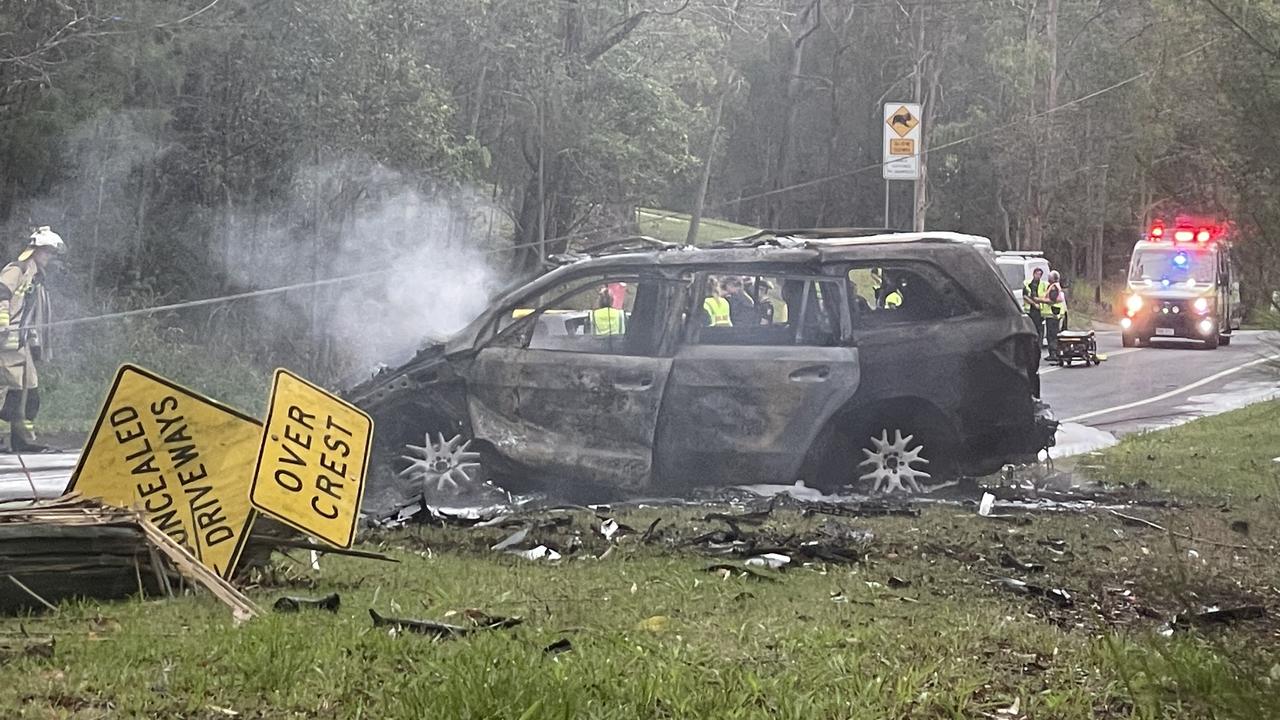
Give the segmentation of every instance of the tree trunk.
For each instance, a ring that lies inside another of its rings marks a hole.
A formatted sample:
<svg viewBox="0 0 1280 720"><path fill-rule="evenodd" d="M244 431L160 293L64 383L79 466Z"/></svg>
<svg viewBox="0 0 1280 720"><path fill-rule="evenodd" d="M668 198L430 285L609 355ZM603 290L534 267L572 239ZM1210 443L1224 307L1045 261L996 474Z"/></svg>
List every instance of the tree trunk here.
<svg viewBox="0 0 1280 720"><path fill-rule="evenodd" d="M794 143L794 128L799 112L799 97L804 54L808 40L818 28L821 19L816 14L818 10L818 0L811 0L799 16L803 24L813 17L812 25L804 27L791 43L791 55L787 78L785 98L786 108L782 115L783 121L778 134L777 160L771 189L777 191L790 184L790 170L791 156ZM782 209L786 205L781 195L773 195L767 203L766 226L776 228L785 224Z"/></svg>

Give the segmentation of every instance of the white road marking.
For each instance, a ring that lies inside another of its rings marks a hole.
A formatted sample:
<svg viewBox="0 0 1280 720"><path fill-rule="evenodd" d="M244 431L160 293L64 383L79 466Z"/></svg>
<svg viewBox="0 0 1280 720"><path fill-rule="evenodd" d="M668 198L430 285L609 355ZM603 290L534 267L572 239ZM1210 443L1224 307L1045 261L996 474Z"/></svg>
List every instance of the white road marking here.
<svg viewBox="0 0 1280 720"><path fill-rule="evenodd" d="M1081 422L1085 420L1157 402L1168 399L1254 366L1280 359L1280 355L1269 355L1220 372L1179 388L1145 399L1087 413L1063 420L1063 422Z"/></svg>
<svg viewBox="0 0 1280 720"><path fill-rule="evenodd" d="M1142 350L1145 348L1124 348L1116 351L1100 353L1107 356L1108 359L1120 355ZM1040 371L1039 375L1042 375L1066 369L1060 366L1052 366L1044 370Z"/></svg>

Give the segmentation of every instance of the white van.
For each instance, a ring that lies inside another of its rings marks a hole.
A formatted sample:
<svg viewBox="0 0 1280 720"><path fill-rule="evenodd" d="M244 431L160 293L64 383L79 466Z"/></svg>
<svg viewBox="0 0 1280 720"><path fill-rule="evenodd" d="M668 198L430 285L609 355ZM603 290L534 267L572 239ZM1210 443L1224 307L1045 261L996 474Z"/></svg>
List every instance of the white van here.
<svg viewBox="0 0 1280 720"><path fill-rule="evenodd" d="M1037 269L1043 271L1045 282L1051 267L1042 252L1024 251L1001 251L996 253L996 263L1007 286L1021 305L1023 298L1023 289L1026 283L1032 279L1033 272Z"/></svg>

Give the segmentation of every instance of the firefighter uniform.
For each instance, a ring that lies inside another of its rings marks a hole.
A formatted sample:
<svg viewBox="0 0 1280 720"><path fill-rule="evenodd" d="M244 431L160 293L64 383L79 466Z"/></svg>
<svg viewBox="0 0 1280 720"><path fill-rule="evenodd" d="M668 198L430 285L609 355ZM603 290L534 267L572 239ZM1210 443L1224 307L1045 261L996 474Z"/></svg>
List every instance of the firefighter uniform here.
<svg viewBox="0 0 1280 720"><path fill-rule="evenodd" d="M50 321L50 305L48 292L43 282L41 264L35 254L40 251L59 252L64 248L61 238L45 226L35 232L17 260L0 270L0 378L5 384L5 396L0 407L0 418L10 423L11 450L18 452L38 452L46 449L35 442L34 424L40 405L39 379L35 361L47 355L46 331L40 327Z"/></svg>

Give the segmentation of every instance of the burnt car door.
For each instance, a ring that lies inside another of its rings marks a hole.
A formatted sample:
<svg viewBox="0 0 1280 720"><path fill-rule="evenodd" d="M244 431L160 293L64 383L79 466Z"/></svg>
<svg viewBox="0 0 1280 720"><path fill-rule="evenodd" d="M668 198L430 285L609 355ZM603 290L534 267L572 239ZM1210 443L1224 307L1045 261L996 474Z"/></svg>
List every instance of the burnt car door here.
<svg viewBox="0 0 1280 720"><path fill-rule="evenodd" d="M726 273L699 273L682 339L674 351L674 361L658 427L656 455L658 481L667 487L679 488L695 484L717 485L791 481L823 423L855 392L859 382L859 356L849 339L849 315L844 289L838 279L817 275L774 273L767 275L731 276ZM737 289L728 298L733 324L713 320L710 311L722 285Z"/></svg>
<svg viewBox="0 0 1280 720"><path fill-rule="evenodd" d="M597 484L632 490L645 485L651 476L655 428L672 361L657 354L675 295L683 297L679 284L653 275L593 275L571 279L553 289L522 300L499 320L506 326L477 354L468 371L468 408L475 436L532 478L546 481Z"/></svg>
<svg viewBox="0 0 1280 720"><path fill-rule="evenodd" d="M1036 361L1022 356L1037 350L1020 335L1028 326L1010 297L1002 312L980 310L981 303L966 293L962 285L936 264L917 261L884 260L842 267L853 293L852 320L854 338L861 353L863 380L857 402L866 406L932 406L952 428L961 470L991 471L987 466L1009 455L1002 446L1031 433L1032 392L1023 367ZM990 282L999 282L993 272Z"/></svg>

